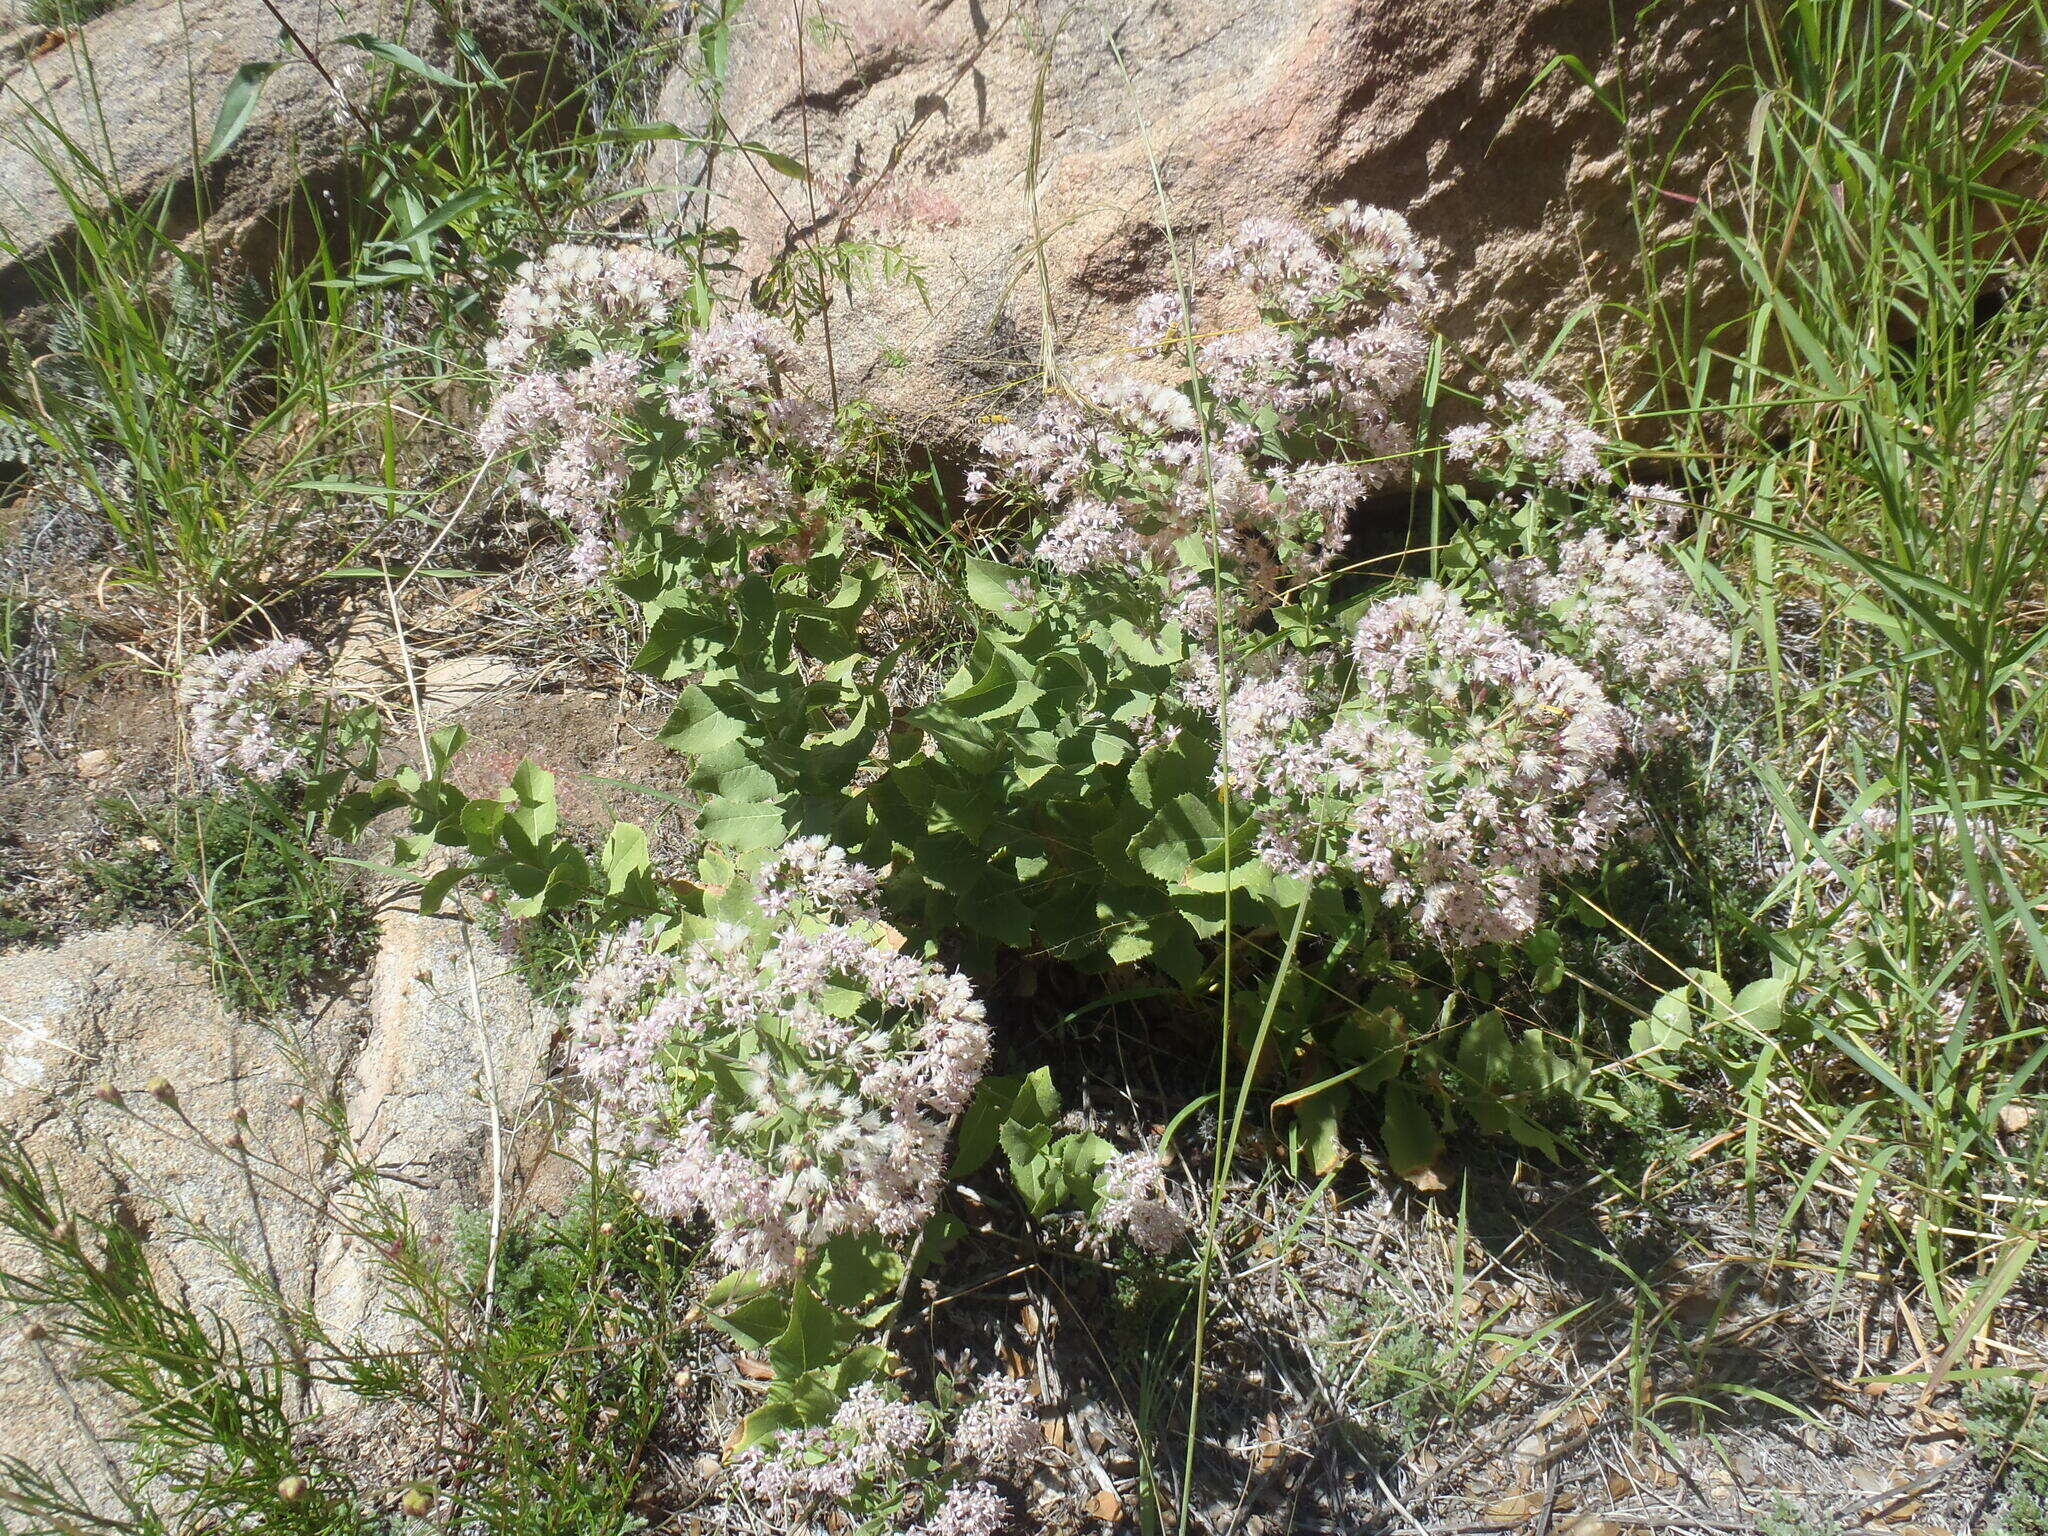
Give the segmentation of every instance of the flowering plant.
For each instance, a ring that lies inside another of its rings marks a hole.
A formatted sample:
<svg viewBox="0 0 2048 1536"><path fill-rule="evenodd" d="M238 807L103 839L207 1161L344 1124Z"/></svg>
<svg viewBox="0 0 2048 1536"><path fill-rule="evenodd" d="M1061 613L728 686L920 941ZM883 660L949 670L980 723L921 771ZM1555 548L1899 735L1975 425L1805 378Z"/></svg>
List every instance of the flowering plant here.
<svg viewBox="0 0 2048 1536"><path fill-rule="evenodd" d="M992 1536L1008 1522L1009 1502L989 1477L1017 1477L1045 1453L1027 1384L1012 1378L989 1375L952 1416L950 1433L941 1435L943 1416L931 1406L893 1397L874 1382L861 1382L846 1393L823 1422L788 1430L742 1449L733 1466L734 1491L779 1530L802 1533L851 1530L874 1536Z"/></svg>
<svg viewBox="0 0 2048 1536"><path fill-rule="evenodd" d="M768 1356L777 1379L749 1427L740 1481L790 1528L847 1499L880 1529L950 1536L1000 1519L986 1480L959 1481L932 1507L902 1493L938 1433L927 1411L866 1390L890 1361L873 1337L924 1256L951 1236L938 1192L1001 1152L1029 1212L1082 1211L1094 1244L1169 1255L1191 1226L1165 1158L1059 1122L1049 1074L984 1079L991 1043L966 973L1004 945L1094 968L1147 964L1203 1006L1220 994L1263 1020L1245 1070L1277 1079L1311 1161L1335 1162L1346 1108L1374 1094L1396 1166L1425 1167L1457 1114L1543 1147L1542 1100L1587 1085L1571 1037L1462 1007L1510 974L1557 985L1556 886L1600 867L1636 828L1632 778L1721 688L1730 646L1677 557L1674 494L1619 485L1605 438L1547 387L1515 380L1490 392L1497 420L1454 435L1447 458L1498 477L1496 494L1442 493L1466 518L1430 582L1362 592L1342 566L1351 516L1414 447L1400 423L1434 350L1430 264L1399 215L1345 204L1311 227L1252 220L1210 267L1250 296L1255 322L1199 341L1190 294L1155 295L1137 308L1134 373L1078 373L1026 421L998 423L968 493L1000 497L1031 519L1009 562L962 561L969 636L936 689L904 691L868 622L891 573L871 548L841 427L794 389L795 345L775 321L745 310L718 317L685 267L635 250L549 252L507 297L488 443L525 463L525 491L572 528L579 572L611 577L647 619L638 667L680 690L664 740L692 758L704 858L694 882L661 877L638 830L622 823L595 855L558 834L547 776L525 769L497 799L469 799L446 781L457 737L436 740L432 762L367 792L351 814L408 806L400 862L441 858L422 903L475 876L519 916L583 906L606 935L570 1016L571 1063L650 1209L703 1220L726 1278L706 1301L719 1327Z"/></svg>
<svg viewBox="0 0 2048 1536"><path fill-rule="evenodd" d="M608 1133L629 1155L640 1197L660 1214L708 1217L711 1252L727 1266L775 1283L792 1277L834 1237L872 1232L899 1242L916 1235L931 1216L954 1121L971 1099L990 1049L981 1006L963 977L891 945L873 903L876 875L818 837L787 844L762 870L756 922L718 916L658 929L637 921L609 940L581 984L570 1022L575 1069L593 1090Z"/></svg>

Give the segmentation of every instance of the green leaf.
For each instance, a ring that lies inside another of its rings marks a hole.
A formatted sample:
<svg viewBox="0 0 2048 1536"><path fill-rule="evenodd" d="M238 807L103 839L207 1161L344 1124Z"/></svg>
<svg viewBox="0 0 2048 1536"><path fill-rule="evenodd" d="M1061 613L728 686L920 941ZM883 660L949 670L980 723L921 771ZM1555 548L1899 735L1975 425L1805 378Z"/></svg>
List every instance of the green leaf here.
<svg viewBox="0 0 2048 1536"><path fill-rule="evenodd" d="M775 804L719 797L708 802L701 813L697 828L700 836L737 853L746 853L776 846L787 838L787 826L783 810Z"/></svg>
<svg viewBox="0 0 2048 1536"><path fill-rule="evenodd" d="M1019 1125L1050 1125L1058 1119L1061 1111L1060 1101L1049 1066L1041 1066L1023 1079L1017 1088L1009 1114L1010 1119Z"/></svg>
<svg viewBox="0 0 2048 1536"><path fill-rule="evenodd" d="M448 894L461 879L470 872L467 866L456 866L439 871L427 880L422 887L419 898L419 908L422 913L431 915L439 911Z"/></svg>
<svg viewBox="0 0 2048 1536"><path fill-rule="evenodd" d="M1339 1084L1308 1099L1296 1107L1296 1119L1303 1147L1308 1152L1311 1166L1318 1176L1328 1174L1350 1155L1341 1138L1342 1115L1350 1096L1348 1085Z"/></svg>
<svg viewBox="0 0 2048 1536"><path fill-rule="evenodd" d="M203 162L210 164L226 153L245 131L257 107L264 83L285 61L243 63L237 70L224 93Z"/></svg>
<svg viewBox="0 0 2048 1536"><path fill-rule="evenodd" d="M973 1099L960 1117L954 1158L948 1173L949 1179L960 1180L970 1176L986 1165L998 1147L1001 1127L1010 1114L1021 1080L1013 1077L987 1077L979 1084Z"/></svg>
<svg viewBox="0 0 2048 1536"><path fill-rule="evenodd" d="M471 91L474 86L427 62L401 45L366 33L353 33L337 38L338 43L357 48L431 82L454 90Z"/></svg>
<svg viewBox="0 0 2048 1536"><path fill-rule="evenodd" d="M1785 996L1790 978L1781 976L1763 978L1746 985L1734 999L1732 1006L1735 1014L1751 1028L1766 1035L1776 1034L1783 1025Z"/></svg>
<svg viewBox="0 0 2048 1536"><path fill-rule="evenodd" d="M1442 1153L1443 1144L1434 1118L1419 1096L1404 1084L1396 1083L1387 1088L1382 1133L1391 1166L1396 1174L1407 1177L1430 1167Z"/></svg>
<svg viewBox="0 0 2048 1536"><path fill-rule="evenodd" d="M449 223L481 206L500 200L504 194L496 188L472 188L454 194L394 238L397 244L409 245L440 229Z"/></svg>
<svg viewBox="0 0 2048 1536"><path fill-rule="evenodd" d="M754 141L741 142L735 146L738 150L755 158L782 174L795 180L806 182L811 180L811 174L801 161Z"/></svg>
<svg viewBox="0 0 2048 1536"><path fill-rule="evenodd" d="M646 833L634 823L620 821L612 827L600 856L600 866L606 875L609 894L618 895L638 876L648 873L652 865Z"/></svg>
<svg viewBox="0 0 2048 1536"><path fill-rule="evenodd" d="M1028 605L1020 599L1015 589L1031 590L1036 584L1028 571L977 558L965 560L964 579L966 593L970 601L986 611L1005 617L1028 613Z"/></svg>
<svg viewBox="0 0 2048 1536"><path fill-rule="evenodd" d="M790 1302L789 1322L785 1330L768 1347L770 1362L780 1377L793 1378L807 1371L825 1368L831 1363L840 1336L839 1319L827 1305L815 1295L807 1282L799 1281Z"/></svg>

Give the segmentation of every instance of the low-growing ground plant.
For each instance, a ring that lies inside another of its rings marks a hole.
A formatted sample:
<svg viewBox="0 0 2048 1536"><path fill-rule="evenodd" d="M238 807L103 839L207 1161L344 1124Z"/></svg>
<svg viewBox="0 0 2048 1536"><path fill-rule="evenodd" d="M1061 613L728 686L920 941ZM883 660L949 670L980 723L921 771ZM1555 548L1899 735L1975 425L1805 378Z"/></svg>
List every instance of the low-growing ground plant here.
<svg viewBox="0 0 2048 1536"><path fill-rule="evenodd" d="M358 973L375 946L376 921L359 883L334 864L323 842L322 818L297 785L245 785L229 791L178 797L152 805L133 799L109 799L101 804L109 847L84 862L82 872L93 893L86 916L97 923L159 922L181 933L209 964L222 997L247 1014L266 1015L303 1005L320 987Z"/></svg>
<svg viewBox="0 0 2048 1536"><path fill-rule="evenodd" d="M1355 204L1256 218L1133 309L1127 369L1059 362L1037 408L994 423L955 507L873 415L797 386L812 316L887 252L805 245L743 298L718 234L662 243L589 230L593 143L492 139L500 81L446 86L421 126L365 151L378 221L342 274L262 296L245 315L302 349L194 347L191 317L235 296L189 263L168 290L112 286L161 259L144 234L89 251L65 354L34 364L62 400L0 419L64 465L117 530L129 580L198 595L211 623L245 623L300 524L229 513L340 461L248 462L224 427L292 415L390 356L342 320L416 301L421 374L477 387L479 488L509 472L502 512L559 533L561 574L613 603L696 797L686 856L629 821L572 833L554 776L532 763L480 789L459 725L404 741L299 693L305 643L221 641L184 674L188 746L207 793L108 811L121 841L91 868L111 912L152 913L204 937L237 1006L271 1012L360 954L368 916L323 856L331 838L410 879L422 912L479 906L562 1017L560 1098L590 1148L579 1201L472 1237L466 1269L438 1264L318 1097L313 1108L422 1342L416 1355L338 1355L332 1386L460 1428L395 1486L373 1488L285 1406L297 1355L246 1348L154 1285L131 1232L69 1211L23 1159L0 1166L0 1217L40 1262L8 1294L56 1320L131 1404L181 1515L276 1529L633 1530L691 1339L715 1331L750 1383L694 1499L710 1520L873 1536L966 1536L1029 1527L1045 1403L1003 1334L1000 1369L909 1342L963 1257L1102 1297L1102 1349L1141 1429L1132 1477L1146 1529L1193 1529L1198 1465L1215 1440L1217 1298L1260 1271L1291 1275L1302 1221L1374 1155L1405 1199L1445 1194L1475 1147L1510 1164L1508 1190L1576 1166L1600 1207L1558 1239L1535 1218L1478 1265L1592 1269L1578 1301L1539 1321L1475 1298L1472 1338L1371 1291L1308 1340L1345 1362L1347 1390L1295 1402L1363 1434L1384 1523L1423 1527L1381 1476L1482 1414L1548 1340L1612 1357L1565 1397L1624 1427L1615 1455L1801 1414L1740 1352L1786 1270L1872 1285L1914 1341L1927 1402L1969 1361L1972 1428L2014 1534L2041 1525L2035 1390L1980 1362L2003 1304L2038 1292L2043 841L2039 704L2043 387L2036 200L1990 191L2041 115L1978 112L1984 89L2026 72L2019 4L1955 30L1916 10L1801 0L1760 21L1750 143L1686 235L1728 258L1741 319L1707 335L1656 303L1628 319L1670 363L1641 393L1475 371L1436 328L1440 262L1398 212ZM1112 1015L1196 1066L1110 1113L1074 1079ZM1369 494L1416 483L1437 533L1396 578L1353 562L1348 519ZM1701 1230L1607 1231L1660 1180L1675 1199L1742 1210L1755 1251L1732 1260ZM1299 1215L1260 1227L1229 1205L1248 1163L1298 1182ZM85 1517L24 1466L10 1470L47 1527ZM1021 977L1082 1000L1041 1029ZM1217 288L1234 286L1258 319L1218 331ZM1759 1530L1823 1529L1789 1505L1751 1512ZM1455 400L1468 421L1437 439L1407 425ZM404 521L394 451L379 460L387 522ZM805 172L755 145L716 145L780 176ZM406 553L413 579L469 503ZM1238 1441L1283 1458L1278 1421Z"/></svg>

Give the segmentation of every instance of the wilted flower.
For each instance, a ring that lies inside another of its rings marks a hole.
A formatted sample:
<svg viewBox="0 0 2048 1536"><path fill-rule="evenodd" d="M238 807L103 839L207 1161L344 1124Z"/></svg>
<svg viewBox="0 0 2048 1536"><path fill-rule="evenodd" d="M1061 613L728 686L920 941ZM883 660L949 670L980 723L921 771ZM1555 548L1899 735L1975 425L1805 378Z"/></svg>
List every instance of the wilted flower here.
<svg viewBox="0 0 2048 1536"><path fill-rule="evenodd" d="M1156 1257L1169 1253L1193 1226L1190 1219L1173 1198L1167 1182L1168 1160L1156 1152L1140 1150L1117 1155L1096 1175L1101 1200L1091 1219L1105 1232L1125 1231L1137 1246Z"/></svg>

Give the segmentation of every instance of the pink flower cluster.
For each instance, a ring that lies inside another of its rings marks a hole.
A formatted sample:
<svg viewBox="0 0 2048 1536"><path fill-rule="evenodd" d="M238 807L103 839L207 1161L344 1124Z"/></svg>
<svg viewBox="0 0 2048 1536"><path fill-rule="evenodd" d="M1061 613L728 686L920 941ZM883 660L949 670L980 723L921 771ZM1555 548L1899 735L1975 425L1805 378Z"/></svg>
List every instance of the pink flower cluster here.
<svg viewBox="0 0 2048 1536"><path fill-rule="evenodd" d="M812 402L784 394L781 380L797 354L794 340L782 322L747 310L723 317L693 332L675 360L668 342L683 326L681 303L696 280L689 264L640 246L559 245L524 267L500 306L501 333L486 354L503 381L479 431L479 445L494 456L525 453L533 466L519 481L524 499L574 529L572 563L580 579L594 582L614 563L619 499L628 487L635 414L648 399L707 460L691 476L675 520L679 531L696 538L731 530L750 537L782 528L807 514L781 448L829 449L833 435L830 417Z"/></svg>
<svg viewBox="0 0 2048 1536"><path fill-rule="evenodd" d="M1694 584L1667 548L1684 503L1669 489L1652 485L1613 500L1611 522L1566 533L1553 556L1495 560L1469 595L1434 583L1374 603L1355 624L1346 656L1268 648L1234 660L1227 689L1215 658L1201 657L1185 668L1185 702L1201 710L1227 707L1218 781L1240 796L1258 828L1258 855L1277 874L1300 879L1346 876L1408 913L1421 935L1445 947L1520 940L1540 921L1543 891L1555 877L1592 868L1636 820L1622 771L1627 753L1649 753L1681 733L1730 687L1733 639L1701 606Z"/></svg>
<svg viewBox="0 0 2048 1536"><path fill-rule="evenodd" d="M1503 414L1499 425L1465 424L1446 433L1446 452L1450 459L1503 469L1523 466L1553 486L1588 485L1609 478L1602 457L1612 445L1556 394L1531 380L1517 380L1504 384L1498 394L1485 398L1486 409Z"/></svg>
<svg viewBox="0 0 2048 1536"><path fill-rule="evenodd" d="M1036 1411L1036 1400L1028 1381L991 1373L980 1380L974 1397L957 1413L951 1433L950 1452L953 1461L998 1476L1019 1476L1042 1458L1047 1450Z"/></svg>
<svg viewBox="0 0 2048 1536"><path fill-rule="evenodd" d="M497 372L514 372L545 359L551 348L581 333L590 347L601 348L622 338L666 326L695 279L691 266L680 260L637 244L611 247L558 243L539 260L522 263L498 310L500 334L486 349L486 363Z"/></svg>
<svg viewBox="0 0 2048 1536"><path fill-rule="evenodd" d="M611 566L616 502L628 479L626 420L638 401L645 365L644 338L668 326L694 278L689 264L642 246L599 247L561 243L538 260L524 263L499 307L500 334L486 349L487 363L505 379L478 431L479 446L493 458L525 451L535 467L518 481L523 499L573 528L572 565L581 581L593 582Z"/></svg>
<svg viewBox="0 0 2048 1536"><path fill-rule="evenodd" d="M1259 825L1259 855L1275 871L1303 879L1338 873L1377 889L1388 903L1407 909L1422 936L1447 947L1518 940L1538 924L1547 879L1591 867L1632 818L1618 771L1629 720L1582 667L1523 640L1498 618L1472 612L1455 591L1430 584L1374 605L1356 626L1351 647L1355 696L1340 700L1335 684L1302 658L1238 684L1231 692L1222 767Z"/></svg>
<svg viewBox="0 0 2048 1536"><path fill-rule="evenodd" d="M534 455L535 470L518 478L521 494L529 503L569 524L575 533L571 562L580 580L593 583L609 568L614 520L613 507L628 480L627 441L622 421L637 399L641 363L632 353L606 351L584 367L519 376L498 394L478 432L479 447L495 458L524 449Z"/></svg>
<svg viewBox="0 0 2048 1536"><path fill-rule="evenodd" d="M1063 573L1172 574L1180 565L1173 546L1183 535L1217 533L1236 603L1256 608L1273 601L1279 581L1323 570L1337 557L1349 508L1395 475L1385 462L1409 447L1395 410L1414 385L1429 350L1422 317L1436 290L1418 240L1398 214L1348 203L1326 213L1317 229L1269 219L1251 219L1209 267L1253 291L1265 317L1250 329L1213 338L1199 349L1192 374L1174 385L1128 375L1084 374L1025 422L1005 423L988 432L981 447L995 469L1044 503L1050 519L1035 554ZM1139 349L1163 352L1185 336L1190 320L1179 294L1161 292L1139 302L1130 333ZM1210 593L1177 618L1213 608Z"/></svg>
<svg viewBox="0 0 2048 1536"><path fill-rule="evenodd" d="M762 929L721 922L693 938L636 924L610 940L581 985L570 1023L575 1068L591 1087L612 1138L635 1155L633 1183L650 1208L669 1216L703 1215L711 1227L710 1250L729 1268L776 1280L794 1273L817 1246L843 1233L874 1231L899 1240L916 1232L930 1214L944 1171L951 1128L983 1075L990 1047L982 1007L961 975L894 949L872 913L876 876L829 846L805 842L770 865L761 902L774 918Z"/></svg>
<svg viewBox="0 0 2048 1536"><path fill-rule="evenodd" d="M1669 533L1661 520L1633 533L1612 533L1597 527L1564 539L1553 562L1533 557L1495 561L1489 571L1504 606L1520 631L1570 653L1598 676L1611 694L1629 706L1628 745L1641 752L1687 731L1696 705L1724 698L1728 691L1733 642L1727 631L1701 611L1692 580L1663 550ZM1631 495L1630 506L1646 507L1659 519L1670 510L1669 493L1654 487Z"/></svg>
<svg viewBox="0 0 2048 1536"><path fill-rule="evenodd" d="M932 1438L934 1425L929 1408L885 1395L873 1382L863 1382L850 1389L828 1424L788 1430L741 1450L730 1469L735 1486L778 1531L806 1530L867 1492L880 1492L904 1475L911 1460L923 1451Z"/></svg>
<svg viewBox="0 0 2048 1536"><path fill-rule="evenodd" d="M1011 1476L1026 1470L1044 1451L1027 1384L989 1375L958 1414L948 1443L950 1466L938 1470L931 1453L938 1418L930 1407L888 1397L871 1381L852 1387L827 1424L786 1431L742 1451L731 1466L734 1486L776 1530L803 1533L852 1528L910 1536L996 1536L1009 1519L1008 1503L992 1483L963 1475L970 1469ZM926 1514L926 1492L918 1475L944 1470L955 1475L935 1506Z"/></svg>
<svg viewBox="0 0 2048 1536"><path fill-rule="evenodd" d="M188 748L201 777L220 783L237 771L261 782L272 782L302 765L305 750L279 737L278 724L292 700L285 680L311 657L311 646L301 638L277 639L247 650L207 655L189 664L180 682L180 699L187 712Z"/></svg>

